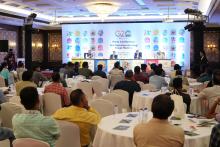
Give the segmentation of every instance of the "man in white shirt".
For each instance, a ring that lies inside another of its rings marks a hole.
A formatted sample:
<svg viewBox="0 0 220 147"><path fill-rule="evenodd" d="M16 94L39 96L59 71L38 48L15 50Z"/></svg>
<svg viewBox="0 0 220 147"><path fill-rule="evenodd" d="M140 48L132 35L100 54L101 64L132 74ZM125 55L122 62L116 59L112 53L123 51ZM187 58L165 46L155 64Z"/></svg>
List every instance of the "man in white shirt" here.
<svg viewBox="0 0 220 147"><path fill-rule="evenodd" d="M156 67L155 71L155 75L151 76L149 80L149 84L153 84L156 88L156 89L160 90L162 88L160 87L165 87L169 84L165 81L164 77L161 76L162 72L162 70L160 68Z"/></svg>

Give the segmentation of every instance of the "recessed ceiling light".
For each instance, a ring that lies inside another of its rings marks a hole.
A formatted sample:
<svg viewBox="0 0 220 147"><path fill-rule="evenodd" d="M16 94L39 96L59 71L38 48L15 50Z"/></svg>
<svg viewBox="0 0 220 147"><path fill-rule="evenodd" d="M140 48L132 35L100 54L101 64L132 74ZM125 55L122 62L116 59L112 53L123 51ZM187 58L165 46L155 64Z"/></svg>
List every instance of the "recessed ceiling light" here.
<svg viewBox="0 0 220 147"><path fill-rule="evenodd" d="M159 13L160 16L161 14L161 16L165 14L161 13Z"/></svg>

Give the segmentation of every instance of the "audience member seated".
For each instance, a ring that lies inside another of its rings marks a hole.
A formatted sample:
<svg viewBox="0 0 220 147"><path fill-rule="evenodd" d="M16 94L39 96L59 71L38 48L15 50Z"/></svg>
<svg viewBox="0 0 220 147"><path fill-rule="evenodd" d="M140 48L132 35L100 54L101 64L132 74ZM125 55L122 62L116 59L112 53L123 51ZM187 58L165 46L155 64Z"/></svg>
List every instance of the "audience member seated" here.
<svg viewBox="0 0 220 147"><path fill-rule="evenodd" d="M182 78L174 78L173 83L173 89L171 93L172 94L174 94L182 96L183 100L183 101L186 105L187 106L186 113L189 113L190 111L190 107L191 99L189 94L184 93L182 88L183 84L181 83L183 83Z"/></svg>
<svg viewBox="0 0 220 147"><path fill-rule="evenodd" d="M161 77L162 70L157 67L155 70L155 75L151 76L149 80L149 84L151 84L155 85L156 89L160 90L162 86L163 87L166 87L168 85L164 78L165 77Z"/></svg>
<svg viewBox="0 0 220 147"><path fill-rule="evenodd" d="M34 65L33 71L34 69L33 76L33 80L35 84L39 87L41 87L43 83L40 82L42 82L47 80L47 79L41 72L40 65L36 65L35 67Z"/></svg>
<svg viewBox="0 0 220 147"><path fill-rule="evenodd" d="M147 67L147 64L141 64L141 72L144 77L148 78L148 82L149 81L149 77L146 71Z"/></svg>
<svg viewBox="0 0 220 147"><path fill-rule="evenodd" d="M215 72L214 70L212 82L213 82L213 87L209 87L204 89L200 92L198 96L200 97L198 98L203 98L208 99L215 98L219 96L220 96L220 70L216 70Z"/></svg>
<svg viewBox="0 0 220 147"><path fill-rule="evenodd" d="M141 87L140 86L134 79L133 71L131 70L127 70L125 74L125 80L123 80L117 83L116 84L114 88L114 90L119 89L127 91L129 94L129 106L132 107L133 96L134 92L139 92L141 91Z"/></svg>
<svg viewBox="0 0 220 147"><path fill-rule="evenodd" d="M174 101L167 95L157 95L153 100L152 106L151 109L153 114L153 118L147 123L145 124L141 124L137 125L134 129L134 142L137 147L183 147L184 143L184 131L179 127L173 125L168 122L168 118L172 113L174 109Z"/></svg>
<svg viewBox="0 0 220 147"><path fill-rule="evenodd" d="M103 78L107 78L106 73L102 71L103 67L103 65L99 64L98 66L98 70L94 72L95 77L96 76L99 76Z"/></svg>
<svg viewBox="0 0 220 147"><path fill-rule="evenodd" d="M25 113L15 114L12 120L13 128L15 137L18 138L31 138L47 142L51 146L49 147L53 147L55 146L55 142L58 138L60 133L60 131L56 122L52 117L44 116L40 113L40 105L39 96L36 88L32 87L27 87L23 89L22 89L20 93L21 103L24 106L27 111Z"/></svg>
<svg viewBox="0 0 220 147"><path fill-rule="evenodd" d="M19 61L17 65L16 72L17 72L17 76L18 80L22 80L21 77L22 73L27 70L25 69L24 64L22 61Z"/></svg>
<svg viewBox="0 0 220 147"><path fill-rule="evenodd" d="M171 70L170 77L173 78L176 76L176 71L179 70L181 71L181 66L179 64L175 64L174 66L174 70L172 72Z"/></svg>
<svg viewBox="0 0 220 147"><path fill-rule="evenodd" d="M61 68L59 70L59 74L60 72L61 79L65 79L65 74L67 70L67 64L65 63L63 63Z"/></svg>
<svg viewBox="0 0 220 147"><path fill-rule="evenodd" d="M60 83L60 74L56 72L54 72L52 76L52 83L49 85L45 87L44 93L55 93L61 96L61 100L63 108L65 106L69 106L70 104L70 100L69 100L67 91L62 85L62 83Z"/></svg>
<svg viewBox="0 0 220 147"><path fill-rule="evenodd" d="M140 67L139 66L135 66L134 71L135 72L134 77L135 81L140 81L144 83L145 84L149 82L149 78L147 76L146 77L144 73L140 72Z"/></svg>
<svg viewBox="0 0 220 147"><path fill-rule="evenodd" d="M8 86L8 82L10 74L9 69L8 71L8 66L6 62L3 62L1 65L0 76L2 76L4 78L6 86Z"/></svg>
<svg viewBox="0 0 220 147"><path fill-rule="evenodd" d="M0 89L0 104L3 104L1 103L7 102L7 100L5 94L8 94L8 91L4 91Z"/></svg>
<svg viewBox="0 0 220 147"><path fill-rule="evenodd" d="M220 124L220 112L216 112L216 108L220 105L220 98L216 98L211 107L210 108L209 112L206 114L206 117L210 119L213 118L215 118Z"/></svg>
<svg viewBox="0 0 220 147"><path fill-rule="evenodd" d="M212 128L212 130L210 138L209 147L220 147L220 124L218 124L216 125Z"/></svg>
<svg viewBox="0 0 220 147"><path fill-rule="evenodd" d="M75 66L74 71L74 76L80 75L79 74L80 63L79 62L75 62L74 65Z"/></svg>
<svg viewBox="0 0 220 147"><path fill-rule="evenodd" d="M208 67L206 67L205 70L205 72L200 75L197 79L198 82L202 82L202 83L207 81L211 81L212 77L212 69Z"/></svg>
<svg viewBox="0 0 220 147"><path fill-rule="evenodd" d="M119 69L120 67L120 61L119 63L118 61L114 63L114 67L113 68L109 73L111 75L122 75L123 77L123 71Z"/></svg>
<svg viewBox="0 0 220 147"><path fill-rule="evenodd" d="M66 67L65 68L64 73L64 77L71 78L74 76L74 69L75 65L71 62L68 62Z"/></svg>
<svg viewBox="0 0 220 147"><path fill-rule="evenodd" d="M158 68L162 70L161 76L164 77L165 77L166 74L163 68L163 65L162 64L158 64Z"/></svg>
<svg viewBox="0 0 220 147"><path fill-rule="evenodd" d="M10 147L13 147L12 143L14 139L15 141L15 137L12 130L8 128L2 127L0 127L0 141L2 141L8 139L9 139L10 143Z"/></svg>
<svg viewBox="0 0 220 147"><path fill-rule="evenodd" d="M151 69L149 72L149 77L153 76L154 74L155 76L155 70L157 67L158 66L154 63L153 63L150 65Z"/></svg>
<svg viewBox="0 0 220 147"><path fill-rule="evenodd" d="M80 129L80 138L81 146L84 147L88 147L91 141L90 132L93 126L95 126L100 122L101 118L97 111L89 106L85 94L79 89L75 89L77 90L72 91L70 95L71 103L72 101L72 106L71 106L57 110L53 116L55 119L68 121L74 123L78 125Z"/></svg>
<svg viewBox="0 0 220 147"><path fill-rule="evenodd" d="M83 67L79 69L79 75L83 75L84 76L88 79L90 79L93 75L92 71L89 69L89 67L88 62L83 62L82 66Z"/></svg>
<svg viewBox="0 0 220 147"><path fill-rule="evenodd" d="M188 89L189 83L187 78L182 75L182 71L181 70L177 70L176 72L176 76L175 77L170 79L170 81L169 86L172 87L173 87L173 80L176 78L181 78L182 80L183 85L183 89L186 91Z"/></svg>
<svg viewBox="0 0 220 147"><path fill-rule="evenodd" d="M37 85L32 81L33 73L32 71L24 71L22 75L22 81L17 82L16 84L15 82L16 93L18 97L20 94L20 92L23 88L28 87L33 87L37 88Z"/></svg>

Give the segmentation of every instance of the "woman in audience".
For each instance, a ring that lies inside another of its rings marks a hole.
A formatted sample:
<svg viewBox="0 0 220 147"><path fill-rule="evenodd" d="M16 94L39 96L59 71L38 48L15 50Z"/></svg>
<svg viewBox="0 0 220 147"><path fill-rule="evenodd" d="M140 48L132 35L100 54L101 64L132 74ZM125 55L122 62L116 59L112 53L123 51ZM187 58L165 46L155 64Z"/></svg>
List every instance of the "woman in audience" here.
<svg viewBox="0 0 220 147"><path fill-rule="evenodd" d="M10 76L10 72L9 72L7 63L5 62L4 61L1 65L2 71L1 69L0 75L4 78L6 86L8 86L8 80Z"/></svg>
<svg viewBox="0 0 220 147"><path fill-rule="evenodd" d="M146 76L141 72L140 71L140 67L139 66L135 66L134 71L135 72L134 77L135 81L140 81L144 83L145 84L149 82L149 80L147 76Z"/></svg>
<svg viewBox="0 0 220 147"><path fill-rule="evenodd" d="M181 71L181 66L179 64L175 64L174 66L174 70L172 72L171 70L170 77L173 78L176 76L176 71L179 70Z"/></svg>
<svg viewBox="0 0 220 147"><path fill-rule="evenodd" d="M124 76L123 71L119 69L120 67L120 61L119 63L118 61L114 63L114 67L113 68L109 73L111 75L119 75Z"/></svg>
<svg viewBox="0 0 220 147"><path fill-rule="evenodd" d="M206 67L205 70L205 72L200 75L197 79L198 82L203 82L201 83L208 81L210 81L212 78L212 69L208 67Z"/></svg>
<svg viewBox="0 0 220 147"><path fill-rule="evenodd" d="M144 77L149 79L149 77L146 71L147 68L147 64L141 64L141 72Z"/></svg>
<svg viewBox="0 0 220 147"><path fill-rule="evenodd" d="M54 72L52 76L52 80L53 82L49 85L45 87L44 93L55 93L59 95L60 95L63 108L65 106L69 106L70 104L70 100L69 100L67 91L62 85L60 82L60 74L56 72Z"/></svg>
<svg viewBox="0 0 220 147"><path fill-rule="evenodd" d="M190 109L191 99L189 94L184 93L182 88L183 86L183 82L182 78L178 77L176 78L174 78L173 81L173 89L171 93L172 94L174 94L182 96L183 100L183 101L186 105L187 106L186 111L186 113L190 113Z"/></svg>
<svg viewBox="0 0 220 147"><path fill-rule="evenodd" d="M13 128L15 137L18 138L31 138L39 140L46 142L51 145L49 146L51 147L55 147L55 141L58 139L60 132L59 128L56 122L52 117L44 116L40 113L40 102L38 93L36 88L32 87L27 87L23 89L22 89L20 93L21 104L24 106L27 111L23 113L19 113L14 115L12 121Z"/></svg>
<svg viewBox="0 0 220 147"><path fill-rule="evenodd" d="M158 64L158 69L159 67L162 71L162 72L161 76L164 77L165 77L166 74L163 68L163 65L162 64Z"/></svg>
<svg viewBox="0 0 220 147"><path fill-rule="evenodd" d="M149 77L153 76L154 74L155 76L155 70L157 67L158 66L154 63L153 63L150 65L151 69L149 72Z"/></svg>

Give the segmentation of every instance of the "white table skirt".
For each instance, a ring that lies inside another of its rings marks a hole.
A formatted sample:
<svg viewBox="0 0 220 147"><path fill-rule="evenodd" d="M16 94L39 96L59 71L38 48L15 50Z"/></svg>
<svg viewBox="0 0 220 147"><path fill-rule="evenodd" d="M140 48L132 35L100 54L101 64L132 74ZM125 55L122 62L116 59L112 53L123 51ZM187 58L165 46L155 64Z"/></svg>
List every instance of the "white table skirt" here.
<svg viewBox="0 0 220 147"><path fill-rule="evenodd" d="M138 123L138 116L135 118L131 118L133 119L131 123L129 124L120 124L119 121L124 118L126 118L127 113L122 113L124 114L119 114L115 117L114 115L103 118L98 126L96 134L93 143L93 147L135 147L133 140L133 129ZM213 127L197 127L197 131L194 132L199 134L201 134L200 135L192 137L188 136L185 136L185 138L184 147L208 147L209 145L210 136L212 128ZM196 126L196 124L192 122L190 122L186 117L186 119L179 121L172 121L172 123L180 122L181 126L185 130L191 126L191 125ZM112 129L119 125L131 126L126 130L121 131ZM152 113L150 111L151 115L149 118L152 117Z"/></svg>
<svg viewBox="0 0 220 147"><path fill-rule="evenodd" d="M161 91L156 92L143 91L136 93L135 94L134 92L132 106L132 111L138 111L142 108L147 107L149 111L150 109L151 111L151 107L153 100L154 97L160 94L162 94ZM197 97L199 96L191 96L191 100L190 111L192 113L198 114L202 114L201 101L202 100Z"/></svg>

